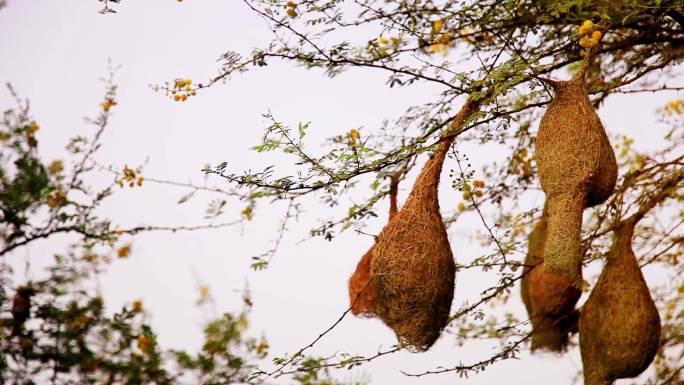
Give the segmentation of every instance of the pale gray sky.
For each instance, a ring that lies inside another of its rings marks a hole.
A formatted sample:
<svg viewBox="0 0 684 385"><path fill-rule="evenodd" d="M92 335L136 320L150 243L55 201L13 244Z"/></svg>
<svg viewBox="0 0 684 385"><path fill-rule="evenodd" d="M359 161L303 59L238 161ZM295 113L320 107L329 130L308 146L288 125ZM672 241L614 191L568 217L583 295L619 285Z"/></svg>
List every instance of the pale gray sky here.
<svg viewBox="0 0 684 385"><path fill-rule="evenodd" d="M71 136L89 132L81 117L97 113L104 87L97 79L105 75L107 59L123 66L115 78L119 86L118 101L98 161L117 166L142 164L149 158L144 176L201 183L203 165L227 160L232 171L262 167L278 159L248 151L260 139L265 122L260 115L270 109L279 119L293 126L300 121L312 121L310 148L318 146L324 138L361 126L372 132L384 118L398 117L407 106L429 100L440 90L422 85L408 89L387 89L383 73L352 70L331 81L318 71L308 71L282 63L236 76L226 84L217 86L181 104L149 89L148 85L186 76L201 82L217 72L217 59L226 49L245 53L271 40L270 30L239 1L199 0L174 1L170 0L122 1L116 15L98 15L99 3L94 0L10 0L0 14L0 82L11 82L21 96L30 99L33 113L42 127L38 135L41 153L48 159L64 157L63 147ZM250 257L268 250L285 206L262 207L254 220L241 227L187 234L147 233L136 238L131 259L114 263L100 282L111 310L142 297L164 347L200 347L201 325L208 318L195 307L198 280L209 285L220 312L240 309L240 291L248 281L253 291L252 333L268 337L273 355L296 351L334 322L347 307L347 278L372 241L369 237L348 232L331 243L317 239L298 244L318 218L328 218L341 213L312 201L300 222L293 224L270 268L260 273L249 271ZM504 381L508 384L569 384L581 362L576 349L563 356L528 356L494 365L484 373L467 379L448 374L415 378L404 377L398 370L415 371L478 361L494 353L492 341L474 342L458 348L447 334L426 354L394 354L350 371L339 371L338 378L370 377L373 384L489 384ZM184 190L146 183L142 188L122 191L101 211L126 227L139 224L188 225L203 223L204 206L211 196L199 194L184 206L175 205ZM609 132L630 134L640 149L657 147L664 131L655 122L654 110L675 95L612 96L599 112ZM350 317L309 352L324 355L345 352L369 355L396 342L392 332L379 321ZM463 238L483 226L474 215L464 215L450 234L455 257L465 262L483 251ZM454 307L478 297L478 293L496 280L496 276L471 271L458 273ZM41 243L16 259L30 256L34 262L30 275L38 275L42 264L65 243L65 238ZM476 166L489 159L497 147L479 148L464 146ZM445 189L441 196L442 208L451 211L461 199ZM236 217L244 204L228 204L225 221ZM522 315L523 309L516 291L509 308ZM385 216L370 225L368 231L376 234L384 223ZM0 92L2 108L12 106L8 93ZM400 203L411 186L407 182L401 188ZM110 181L102 177L93 183ZM214 184L225 186L217 177Z"/></svg>

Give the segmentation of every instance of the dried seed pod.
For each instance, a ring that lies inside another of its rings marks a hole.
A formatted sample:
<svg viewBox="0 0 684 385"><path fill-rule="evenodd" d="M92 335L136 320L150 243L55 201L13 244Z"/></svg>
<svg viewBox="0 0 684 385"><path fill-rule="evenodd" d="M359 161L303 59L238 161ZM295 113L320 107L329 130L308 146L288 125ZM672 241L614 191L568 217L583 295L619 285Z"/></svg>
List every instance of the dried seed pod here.
<svg viewBox="0 0 684 385"><path fill-rule="evenodd" d="M554 88L555 94L542 119L536 141L536 156L542 188L546 194L549 219L544 252L545 269L552 274L573 276L578 284L578 262L581 258L581 249L580 236L584 208L602 203L612 194L617 178L617 165L614 153L601 122L588 97L584 87L584 77L588 64L588 57L571 81L560 81L544 80Z"/></svg>
<svg viewBox="0 0 684 385"><path fill-rule="evenodd" d="M371 261L375 244L364 254L358 264L355 271L349 280L348 288L349 294L350 306L352 314L367 317L374 317L377 296L374 287L370 283L370 269ZM398 171L392 176L389 193L390 197L389 222L397 212L397 200L398 182L402 172Z"/></svg>
<svg viewBox="0 0 684 385"><path fill-rule="evenodd" d="M532 324L531 346L532 350L540 349L561 352L566 348L570 331L576 323L578 314L575 310L575 306L582 292L574 284L574 280L567 276L551 274L544 270L543 258L544 240L546 234L547 220L546 210L528 237L528 252L521 282L521 294Z"/></svg>
<svg viewBox="0 0 684 385"><path fill-rule="evenodd" d="M631 243L637 219L634 216L620 223L616 230L616 238L606 258L606 263L601 274L586 303L582 309L579 323L580 345L586 385L601 385L612 384L616 379L634 377L643 372L652 362L659 345L661 327L659 315L632 249Z"/></svg>
<svg viewBox="0 0 684 385"><path fill-rule="evenodd" d="M371 281L377 293L376 313L395 333L400 343L416 351L426 351L437 339L448 322L450 309L454 291L455 266L445 226L439 209L438 188L443 162L454 139L454 135L446 135L423 168L402 208L378 236L371 263ZM467 101L451 126L458 128L474 108L475 103Z"/></svg>

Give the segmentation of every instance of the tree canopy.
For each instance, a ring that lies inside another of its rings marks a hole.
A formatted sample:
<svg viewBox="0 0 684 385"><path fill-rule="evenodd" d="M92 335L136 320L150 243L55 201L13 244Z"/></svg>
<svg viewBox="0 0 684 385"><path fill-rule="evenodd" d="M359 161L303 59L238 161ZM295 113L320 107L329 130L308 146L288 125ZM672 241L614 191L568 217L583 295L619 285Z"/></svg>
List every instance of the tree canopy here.
<svg viewBox="0 0 684 385"><path fill-rule="evenodd" d="M535 156L535 141L540 119L554 95L546 80L567 78L588 54L588 68L585 85L593 106L598 109L613 95L679 91L684 86L671 82L684 56L684 6L681 1L527 0L435 2L431 1L243 0L244 7L261 17L272 31L273 41L250 52L225 51L219 61L219 74L200 82L186 78L158 80L153 90L177 103L200 99L207 89L220 86L247 71L267 71L276 59L310 70L311 76L335 77L350 69L384 76L388 88L435 87L435 97L407 109L401 116L389 116L383 125L334 134L323 144L309 142L310 123L302 122L292 127L268 112L261 142L253 146L254 155L267 158L279 152L289 160L285 168L275 164L257 171L236 169L232 158L203 170L209 178L224 183L206 211L209 217L222 218L227 200L246 202L235 220L196 227L143 226L124 229L97 214L102 202L123 188L136 188L146 183L175 184L188 189L180 204L207 187L145 177L143 168L115 168L98 163L96 155L117 98L113 67L98 115L87 122L95 128L91 137L76 136L66 147L72 163L43 161L34 134L40 128L25 102L9 88L17 103L6 111L0 124L1 289L0 308L2 313L0 378L9 383L178 383L263 383L284 376L300 384L338 384L329 370L356 367L407 348L400 344L368 356L340 352L323 358L309 355L307 351L340 323L350 310L286 356L271 356L266 339L248 337L249 294L244 296L244 311L224 314L206 325L201 352L167 351L158 345L141 303L135 302L109 317L103 310L105 300L87 290L94 276L130 253L129 241L139 233L157 231L188 231L229 226L265 213L273 202L285 202L287 206L272 249L252 259L253 270L267 269L283 235L312 198L331 206L305 235L327 239L332 248L341 232L362 231L367 220L380 215L377 204L390 193L385 178L395 174L406 180L424 164L421 155L433 151L446 132L456 137L447 160L443 189L462 198L456 209L441 209L448 230L466 213L475 213L480 220L479 239L486 253L457 261L457 271L480 269L493 277L477 301L452 307L445 333L459 344L478 338L496 338L501 348L489 358L404 374L417 377L452 372L467 377L500 361L512 359L529 346L531 323L505 310L511 296L518 298L518 284L525 274L528 237L543 211L528 204L541 194ZM616 189L606 202L586 210L582 234L583 266L600 266L612 243L615 228L636 213L643 216L632 244L640 266L660 269L671 279L649 288L661 315L662 337L653 368L644 383L663 384L680 382L684 352L684 239L682 235L684 187L684 100L674 99L655 113L668 130L654 152L637 151L632 138L618 133L610 137L619 167ZM31 243L63 232L74 236L73 248L55 253L48 280L16 284L6 260ZM482 169L473 168L467 149L494 144L500 149ZM126 2L99 0L106 18L126 11ZM97 188L87 181L94 172L111 176L110 184ZM598 277L585 275L581 291L590 292ZM30 319L18 313L16 302L29 301ZM473 103L458 126L453 123L465 102ZM361 194L365 200L348 205L346 197ZM483 306L492 305L501 311L484 313ZM199 302L203 307L210 297L206 291Z"/></svg>

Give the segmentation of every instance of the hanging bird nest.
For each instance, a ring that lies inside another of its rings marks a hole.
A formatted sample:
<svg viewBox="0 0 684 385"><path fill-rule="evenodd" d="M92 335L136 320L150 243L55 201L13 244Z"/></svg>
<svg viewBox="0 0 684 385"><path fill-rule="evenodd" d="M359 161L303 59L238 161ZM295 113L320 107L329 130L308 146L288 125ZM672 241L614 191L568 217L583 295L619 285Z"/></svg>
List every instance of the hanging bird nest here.
<svg viewBox="0 0 684 385"><path fill-rule="evenodd" d="M375 243L364 255L358 263L355 271L349 280L348 288L350 305L352 314L360 316L371 317L375 317L376 300L377 296L374 287L370 283L370 271L371 261ZM391 176L389 195L390 195L389 223L397 212L397 196L399 179L402 171L398 171Z"/></svg>
<svg viewBox="0 0 684 385"><path fill-rule="evenodd" d="M601 385L610 384L617 379L634 377L640 374L649 366L658 350L661 328L658 312L631 246L635 226L638 219L633 216L619 224L616 230L616 238L606 258L606 263L601 274L586 303L582 309L579 323L580 345L586 385Z"/></svg>
<svg viewBox="0 0 684 385"><path fill-rule="evenodd" d="M533 329L531 339L531 347L533 351L538 349L561 352L566 348L570 331L576 325L578 314L575 310L575 306L582 292L574 286L574 280L567 276L551 274L544 270L543 257L544 239L546 235L547 218L546 209L528 237L528 252L521 282L521 294Z"/></svg>
<svg viewBox="0 0 684 385"><path fill-rule="evenodd" d="M376 308L377 315L395 332L400 343L415 351L425 351L435 342L448 322L454 292L455 266L445 226L440 211L438 199L438 188L443 162L454 139L453 133L448 133L442 140L420 173L403 207L378 236L371 262L371 281L377 293ZM475 102L467 101L452 123L452 130L457 130L474 109Z"/></svg>
<svg viewBox="0 0 684 385"><path fill-rule="evenodd" d="M544 249L544 261L546 270L550 273L573 277L579 284L578 265L582 255L581 250L580 235L584 208L602 203L612 194L617 178L617 165L614 153L602 124L587 95L584 85L584 79L590 55L588 55L571 81L543 80L554 88L555 94L541 121L536 141L536 157L542 188L546 194L548 209L548 221L547 238Z"/></svg>

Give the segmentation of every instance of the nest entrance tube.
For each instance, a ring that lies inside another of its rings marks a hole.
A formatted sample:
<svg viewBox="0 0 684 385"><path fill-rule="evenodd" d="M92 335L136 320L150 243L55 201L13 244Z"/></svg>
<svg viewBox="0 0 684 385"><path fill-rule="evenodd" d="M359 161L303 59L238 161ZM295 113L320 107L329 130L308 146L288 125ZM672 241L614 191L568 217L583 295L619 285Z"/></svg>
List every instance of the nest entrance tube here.
<svg viewBox="0 0 684 385"><path fill-rule="evenodd" d="M546 194L548 209L548 226L543 258L546 270L553 274L570 276L579 284L579 268L582 256L580 238L583 209L602 203L612 194L617 178L617 165L614 153L602 124L584 89L584 76L587 70L589 54L571 81L558 81L544 80L554 88L555 94L541 121L536 141L536 155L542 189Z"/></svg>
<svg viewBox="0 0 684 385"><path fill-rule="evenodd" d="M415 351L425 351L435 342L448 322L454 291L455 265L445 226L439 209L438 189L443 163L455 137L453 131L457 130L474 109L476 103L468 100L454 119L450 130L443 138L417 178L411 192L403 206L378 237L371 262L371 282L377 292L376 313L395 333L400 343Z"/></svg>
<svg viewBox="0 0 684 385"><path fill-rule="evenodd" d="M616 230L616 238L606 258L607 260L599 279L582 309L579 323L580 345L586 385L600 385L611 384L617 379L634 377L640 374L649 366L658 350L661 328L659 315L632 248L631 243L637 219L633 216L619 224Z"/></svg>

